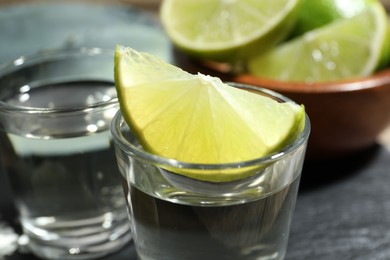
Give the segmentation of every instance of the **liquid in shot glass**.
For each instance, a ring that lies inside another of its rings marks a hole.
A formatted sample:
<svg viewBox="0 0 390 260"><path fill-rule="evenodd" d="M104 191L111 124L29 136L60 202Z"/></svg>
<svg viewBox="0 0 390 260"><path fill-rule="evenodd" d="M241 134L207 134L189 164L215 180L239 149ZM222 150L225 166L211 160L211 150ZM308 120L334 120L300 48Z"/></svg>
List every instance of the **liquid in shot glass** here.
<svg viewBox="0 0 390 260"><path fill-rule="evenodd" d="M118 165L121 173L129 210L134 240L139 259L155 260L182 259L191 260L199 259L210 260L214 259L233 260L284 259L286 252L291 222L294 210L303 162L310 128L308 117L303 130L289 145L283 147L270 155L247 161L218 164L189 163L159 156L145 151L119 111L114 118L111 128L115 143ZM211 182L192 178L176 173L191 172L211 174L221 172L253 170L257 169L251 176L244 179L221 182ZM230 84L234 87L241 88L285 102L289 99L274 92L246 85Z"/></svg>
<svg viewBox="0 0 390 260"><path fill-rule="evenodd" d="M87 259L100 257L116 251L125 246L131 239L127 214L115 158L109 127L111 120L118 108L115 89L109 68L113 66L113 52L96 49L81 49L83 50L53 51L29 57L24 57L0 69L0 136L2 165L10 181L24 234L29 238L28 246L35 255L48 259Z"/></svg>

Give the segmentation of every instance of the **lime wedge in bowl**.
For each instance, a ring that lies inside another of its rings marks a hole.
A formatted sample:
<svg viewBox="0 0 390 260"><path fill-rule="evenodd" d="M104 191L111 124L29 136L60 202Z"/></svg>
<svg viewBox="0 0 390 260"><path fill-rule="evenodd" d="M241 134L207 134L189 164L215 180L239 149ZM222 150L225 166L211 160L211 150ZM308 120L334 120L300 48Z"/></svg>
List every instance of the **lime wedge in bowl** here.
<svg viewBox="0 0 390 260"><path fill-rule="evenodd" d="M390 36L389 23L387 14L382 5L378 2L374 2L361 13L351 18L339 20L328 25L306 33L301 36L280 45L264 54L256 56L248 62L248 69L251 74L257 76L282 81L309 82L320 82L368 76L389 62L390 52Z"/></svg>
<svg viewBox="0 0 390 260"><path fill-rule="evenodd" d="M191 56L203 59L213 60L225 62L230 62L240 60L271 47L283 40L285 37L293 28L300 0L213 0L163 0L160 11L161 21L169 37L176 46Z"/></svg>
<svg viewBox="0 0 390 260"><path fill-rule="evenodd" d="M290 102L279 103L274 99L229 86L217 78L200 74L195 75L188 73L149 54L138 52L130 48L117 46L115 57L115 79L121 111L127 124L142 146L148 152L166 158L188 163L209 164L215 164L241 162L258 158L269 155L293 141L303 129L305 122L305 115L303 106ZM200 180L219 182L242 179L254 173L238 170L226 172L190 171L184 170L176 173Z"/></svg>

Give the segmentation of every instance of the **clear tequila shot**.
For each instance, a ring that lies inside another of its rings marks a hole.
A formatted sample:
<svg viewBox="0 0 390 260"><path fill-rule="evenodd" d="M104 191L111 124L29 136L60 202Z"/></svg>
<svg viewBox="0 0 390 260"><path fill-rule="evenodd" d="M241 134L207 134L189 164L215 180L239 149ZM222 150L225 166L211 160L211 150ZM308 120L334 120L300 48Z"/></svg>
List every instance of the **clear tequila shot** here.
<svg viewBox="0 0 390 260"><path fill-rule="evenodd" d="M109 126L112 118L118 108L114 84L109 70L113 57L112 52L95 49L76 50L47 52L37 56L21 58L1 69L0 80L0 121L1 125L0 138L0 152L4 169L11 183L23 231L29 240L28 245L32 252L40 257L50 259L88 259L103 256L118 250L128 243L131 238L125 203L118 170L115 164L115 156Z"/></svg>
<svg viewBox="0 0 390 260"><path fill-rule="evenodd" d="M198 259L211 260L215 259L234 260L284 259L288 241L290 226L294 210L307 141L310 130L310 124L307 116L304 129L290 144L269 155L247 161L219 164L205 164L184 162L159 156L145 151L138 142L136 137L124 120L122 115L119 111L113 121L111 129L116 145L117 158L129 209L134 240L139 259L145 260ZM238 180L219 182L199 180L176 173L191 172L212 174L224 171L237 171L252 171L251 176ZM285 103L288 99L276 93L249 86L232 84L233 86L271 97Z"/></svg>

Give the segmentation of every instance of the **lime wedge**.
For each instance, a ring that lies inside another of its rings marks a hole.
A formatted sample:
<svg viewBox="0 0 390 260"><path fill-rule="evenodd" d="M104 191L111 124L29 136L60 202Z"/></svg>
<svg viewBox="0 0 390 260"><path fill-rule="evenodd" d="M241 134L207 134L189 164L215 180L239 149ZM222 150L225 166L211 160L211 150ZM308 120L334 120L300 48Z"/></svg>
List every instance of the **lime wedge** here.
<svg viewBox="0 0 390 260"><path fill-rule="evenodd" d="M205 58L210 60L223 61L234 61L242 59L272 46L284 39L286 35L290 32L294 24L298 6L299 0L190 0L163 0L160 11L161 21L168 35L174 44L187 53L198 58Z"/></svg>
<svg viewBox="0 0 390 260"><path fill-rule="evenodd" d="M349 19L340 20L315 30L306 33L301 36L282 44L266 53L253 58L248 63L248 68L251 74L258 76L287 81L312 82L329 81L370 75L379 68L389 62L389 47L390 43L388 18L386 12L380 3L372 3L367 9L360 14Z"/></svg>
<svg viewBox="0 0 390 260"><path fill-rule="evenodd" d="M140 143L146 151L167 158L189 163L214 164L241 162L265 156L273 152L287 144L301 132L304 124L304 107L291 102L280 103L270 98L226 85L218 78L200 74L192 75L149 54L138 52L130 48L117 46L115 57L115 79L121 110L127 123ZM246 177L251 173L238 170L228 172L188 171L184 170L176 173L197 179L218 182L240 179Z"/></svg>

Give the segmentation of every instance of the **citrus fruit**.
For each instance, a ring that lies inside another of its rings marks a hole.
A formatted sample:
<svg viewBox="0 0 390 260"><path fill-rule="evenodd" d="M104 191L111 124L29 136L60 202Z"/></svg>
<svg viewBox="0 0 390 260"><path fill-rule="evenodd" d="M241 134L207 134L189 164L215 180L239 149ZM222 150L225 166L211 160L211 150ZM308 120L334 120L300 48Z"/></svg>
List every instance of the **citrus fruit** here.
<svg viewBox="0 0 390 260"><path fill-rule="evenodd" d="M302 34L305 32L315 29L340 19L350 18L360 13L365 10L370 3L377 2L377 0L302 0L298 13L297 21L292 33L294 36Z"/></svg>
<svg viewBox="0 0 390 260"><path fill-rule="evenodd" d="M390 43L388 18L386 12L380 3L372 3L368 8L361 13L351 18L339 20L315 30L306 33L299 37L284 43L264 54L255 57L248 62L248 70L254 75L273 79L286 81L315 82L338 80L370 75L378 69L382 67L389 62L389 47Z"/></svg>
<svg viewBox="0 0 390 260"><path fill-rule="evenodd" d="M188 54L198 58L227 62L237 61L268 48L283 40L293 27L298 7L299 0L185 0L164 0L161 5L160 14L161 20L166 32L174 44Z"/></svg>
<svg viewBox="0 0 390 260"><path fill-rule="evenodd" d="M302 130L304 123L304 107L292 102L280 103L270 98L227 85L218 78L200 74L194 75L186 72L147 53L141 53L129 48L117 46L115 56L115 81L121 110L125 120L141 145L148 152L163 157L189 163L204 164L216 164L240 162L255 159L268 155L292 141ZM240 179L249 176L250 172L238 169L231 171L198 171L184 170L177 173L196 179L218 182Z"/></svg>

